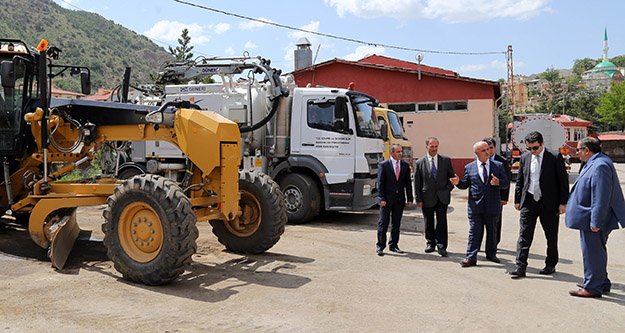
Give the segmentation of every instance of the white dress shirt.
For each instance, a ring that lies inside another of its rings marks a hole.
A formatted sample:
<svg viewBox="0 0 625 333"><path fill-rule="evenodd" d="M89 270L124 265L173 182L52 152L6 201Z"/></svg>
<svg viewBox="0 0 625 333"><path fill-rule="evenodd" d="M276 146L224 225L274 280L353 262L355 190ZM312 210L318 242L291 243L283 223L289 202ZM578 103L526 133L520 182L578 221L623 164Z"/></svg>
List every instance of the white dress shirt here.
<svg viewBox="0 0 625 333"><path fill-rule="evenodd" d="M545 151L543 147L542 152L538 155L531 154L530 169L530 175L528 192L533 195L535 191L533 190L537 188L540 190L539 184L540 172L543 159Z"/></svg>

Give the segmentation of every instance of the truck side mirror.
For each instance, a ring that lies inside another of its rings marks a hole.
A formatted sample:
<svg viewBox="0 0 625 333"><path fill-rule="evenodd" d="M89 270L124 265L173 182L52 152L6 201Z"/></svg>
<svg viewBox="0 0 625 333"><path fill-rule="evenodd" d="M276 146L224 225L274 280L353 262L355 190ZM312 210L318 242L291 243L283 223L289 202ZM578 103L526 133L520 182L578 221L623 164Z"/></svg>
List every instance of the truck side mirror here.
<svg viewBox="0 0 625 333"><path fill-rule="evenodd" d="M91 91L91 88L90 73L87 71L82 70L80 74L81 86L81 90L82 94L86 95L90 95Z"/></svg>
<svg viewBox="0 0 625 333"><path fill-rule="evenodd" d="M2 61L0 64L0 75L2 86L6 88L15 88L15 84L14 65L12 61Z"/></svg>
<svg viewBox="0 0 625 333"><path fill-rule="evenodd" d="M388 126L385 122L384 124L382 124L380 128L381 132L381 135L384 141L388 141L389 140L388 135Z"/></svg>
<svg viewBox="0 0 625 333"><path fill-rule="evenodd" d="M335 101L335 105L334 118L337 119L345 119L345 118L347 114L347 100L345 97L341 96L337 96Z"/></svg>

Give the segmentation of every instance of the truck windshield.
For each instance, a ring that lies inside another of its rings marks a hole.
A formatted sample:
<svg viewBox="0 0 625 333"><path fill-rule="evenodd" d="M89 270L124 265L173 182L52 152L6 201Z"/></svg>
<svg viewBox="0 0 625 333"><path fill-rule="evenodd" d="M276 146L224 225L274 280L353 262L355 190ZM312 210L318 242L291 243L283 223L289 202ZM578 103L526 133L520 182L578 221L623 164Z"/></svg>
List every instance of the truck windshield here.
<svg viewBox="0 0 625 333"><path fill-rule="evenodd" d="M355 115L357 134L359 136L377 138L379 138L379 126L373 110L376 102L369 97L364 95L351 95L351 102Z"/></svg>
<svg viewBox="0 0 625 333"><path fill-rule="evenodd" d="M390 126L393 137L401 139L404 135L403 134L403 129L401 123L397 114L393 112L389 112L388 115Z"/></svg>

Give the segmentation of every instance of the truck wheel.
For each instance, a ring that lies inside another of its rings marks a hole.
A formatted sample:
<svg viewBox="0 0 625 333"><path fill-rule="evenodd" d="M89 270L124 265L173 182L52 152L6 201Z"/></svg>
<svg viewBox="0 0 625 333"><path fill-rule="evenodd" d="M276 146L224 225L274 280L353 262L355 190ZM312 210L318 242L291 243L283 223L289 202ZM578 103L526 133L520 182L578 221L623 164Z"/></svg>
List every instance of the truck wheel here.
<svg viewBox="0 0 625 333"><path fill-rule="evenodd" d="M171 282L184 272L185 266L190 263L197 248L196 241L198 234L196 219L190 201L176 183L164 177L153 175L141 175L123 182L107 200L108 207L103 211L105 221L101 229L105 232L104 241L109 258L113 261L115 269L122 273L124 279L148 285L159 285Z"/></svg>
<svg viewBox="0 0 625 333"><path fill-rule="evenodd" d="M233 221L211 220L212 229L221 244L225 245L228 250L238 253L251 254L259 254L265 252L278 242L287 222L287 216L284 197L277 184L268 176L264 174L259 174L252 179L251 175L246 173L244 179L240 179L239 184L241 195L240 204L242 215Z"/></svg>
<svg viewBox="0 0 625 333"><path fill-rule="evenodd" d="M321 200L319 191L313 180L304 175L298 174L288 174L280 180L280 186L285 196L286 203L288 214L289 223L298 224L307 222L315 217L319 214L321 205Z"/></svg>

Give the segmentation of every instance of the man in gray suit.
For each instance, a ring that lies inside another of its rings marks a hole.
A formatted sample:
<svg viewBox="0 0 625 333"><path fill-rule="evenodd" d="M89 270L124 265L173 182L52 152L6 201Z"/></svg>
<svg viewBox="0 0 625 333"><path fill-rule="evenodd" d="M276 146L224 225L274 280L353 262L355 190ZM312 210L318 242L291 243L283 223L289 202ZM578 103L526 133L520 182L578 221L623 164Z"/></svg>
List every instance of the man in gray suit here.
<svg viewBox="0 0 625 333"><path fill-rule="evenodd" d="M416 162L416 168L414 180L415 196L418 207L422 208L425 221L425 234L427 245L425 251L427 253L434 252L437 247L440 256L447 257L448 232L447 219L447 208L450 202L450 193L454 186L450 181L451 178L455 177L450 158L438 154L439 140L435 137L427 137L426 142L427 154Z"/></svg>

